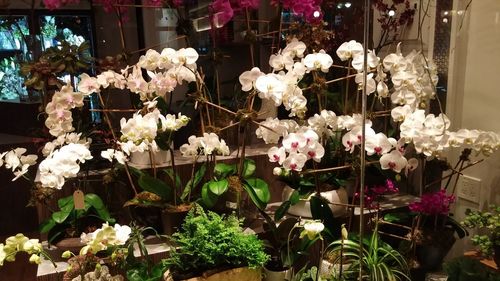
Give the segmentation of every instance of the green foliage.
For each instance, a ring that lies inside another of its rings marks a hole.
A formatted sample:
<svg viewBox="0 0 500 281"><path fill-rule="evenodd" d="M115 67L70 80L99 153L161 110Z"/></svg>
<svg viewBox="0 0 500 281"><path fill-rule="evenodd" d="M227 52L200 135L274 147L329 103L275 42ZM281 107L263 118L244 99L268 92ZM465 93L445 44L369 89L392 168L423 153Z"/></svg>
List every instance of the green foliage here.
<svg viewBox="0 0 500 281"><path fill-rule="evenodd" d="M68 233L68 228L75 228L74 235L78 235L83 231L77 227L81 226L78 222L84 218L94 217L97 218L103 222L115 223L115 219L111 217L109 212L102 201L100 197L95 194L89 193L84 196L84 210L76 210L74 204L74 200L72 195L59 199L58 202L59 211L53 212L50 218L40 224L40 231L43 233L48 233L48 242L53 243L62 238Z"/></svg>
<svg viewBox="0 0 500 281"><path fill-rule="evenodd" d="M472 281L470 280L479 281L500 281L500 276L498 273L488 269L487 267L482 264L477 260L466 257L459 257L448 262L444 264L444 269L448 276L448 281Z"/></svg>
<svg viewBox="0 0 500 281"><path fill-rule="evenodd" d="M469 208L466 213L466 217L462 223L465 227L470 228L476 228L481 231L485 231L489 234L485 235L477 234L472 237L471 240L474 244L478 246L481 252L487 256L493 256L493 250L495 246L500 246L500 206L491 205L489 211L482 212L478 211L471 211Z"/></svg>
<svg viewBox="0 0 500 281"><path fill-rule="evenodd" d="M164 260L164 264L168 266L171 272L179 273L183 274L188 273L201 273L207 270L218 268L229 267L235 268L244 266L255 267L259 267L265 264L269 257L264 253L263 244L255 235L243 233L241 226L242 221L233 215L225 217L209 211L205 212L201 206L196 205L188 214L183 225L181 230L172 236L172 240L178 247L177 251L170 252L170 257Z"/></svg>
<svg viewBox="0 0 500 281"><path fill-rule="evenodd" d="M19 71L20 66L16 59L14 57L10 58L5 58L0 61L0 100L12 100L24 95L27 95L27 91L24 87L24 79L20 76Z"/></svg>
<svg viewBox="0 0 500 281"><path fill-rule="evenodd" d="M36 62L24 63L21 67L21 74L26 77L25 83L26 87L38 90L43 90L51 86L55 86L62 87L62 82L57 77L64 74L77 75L82 73L90 69L93 59L90 55L90 45L88 41L84 42L80 46L72 45L65 41L62 41L60 46L48 48L40 57Z"/></svg>
<svg viewBox="0 0 500 281"><path fill-rule="evenodd" d="M217 163L214 167L214 178L202 186L201 197L203 205L210 208L216 204L219 197L228 190L229 185L228 178L231 177L238 176L238 166L235 164ZM243 162L243 166L240 180L243 187L248 194L253 203L260 209L265 209L271 197L268 185L263 179L253 177L256 169L256 165L253 159L245 159Z"/></svg>
<svg viewBox="0 0 500 281"><path fill-rule="evenodd" d="M265 218L266 222L264 225L265 232L263 235L265 242L266 250L271 256L270 262L265 267L272 270L278 271L290 268L295 265L298 259L308 254L308 249L321 237L317 236L313 241L308 239L307 235L300 239L301 228L296 226L300 223L298 218L287 218L283 220L277 225L268 214L261 210L260 211L261 215Z"/></svg>
<svg viewBox="0 0 500 281"><path fill-rule="evenodd" d="M382 281L411 280L409 276L409 268L405 259L399 252L395 250L388 244L380 240L377 232L378 224L369 239L363 239L363 254L360 256L360 241L356 236L346 240L339 240L334 242L329 245L331 256L338 256L333 262L335 264L340 263L341 253L342 252L343 264L352 264L344 273L343 277L347 280L357 280L360 267L362 267L364 275L363 280L376 281Z"/></svg>
<svg viewBox="0 0 500 281"><path fill-rule="evenodd" d="M123 265L126 272L127 281L158 281L163 280L163 274L166 270L165 264L161 263L154 264L151 260L146 247L144 233L147 232L153 231L158 239L162 237L151 227L138 227L134 225L131 225L131 234L125 246L128 248L126 259ZM141 257L135 257L134 250L137 246L140 249Z"/></svg>

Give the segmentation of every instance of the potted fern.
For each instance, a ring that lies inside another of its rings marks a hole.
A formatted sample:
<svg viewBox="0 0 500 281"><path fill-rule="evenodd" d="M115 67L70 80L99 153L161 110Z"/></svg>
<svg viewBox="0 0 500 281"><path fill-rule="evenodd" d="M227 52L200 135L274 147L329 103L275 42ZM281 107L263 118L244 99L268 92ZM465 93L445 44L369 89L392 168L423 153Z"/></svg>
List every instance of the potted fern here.
<svg viewBox="0 0 500 281"><path fill-rule="evenodd" d="M172 236L172 242L177 246L177 250L170 253L170 257L162 261L168 270L165 274L165 279L170 281L185 280L195 281L200 280L235 280L246 281L261 280L260 268L266 263L269 257L264 251L264 244L253 234L244 233L241 227L242 221L234 215L222 216L210 211L205 211L200 205L195 205L188 214L181 229Z"/></svg>

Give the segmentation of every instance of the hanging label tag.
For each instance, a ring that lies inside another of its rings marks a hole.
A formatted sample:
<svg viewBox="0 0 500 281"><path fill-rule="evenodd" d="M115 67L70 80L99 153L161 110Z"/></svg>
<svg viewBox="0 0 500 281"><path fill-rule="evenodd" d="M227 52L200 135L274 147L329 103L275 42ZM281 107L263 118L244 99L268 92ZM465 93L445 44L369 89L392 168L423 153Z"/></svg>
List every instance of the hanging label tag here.
<svg viewBox="0 0 500 281"><path fill-rule="evenodd" d="M77 210L81 210L85 208L84 199L84 193L80 190L76 190L73 195L75 209Z"/></svg>

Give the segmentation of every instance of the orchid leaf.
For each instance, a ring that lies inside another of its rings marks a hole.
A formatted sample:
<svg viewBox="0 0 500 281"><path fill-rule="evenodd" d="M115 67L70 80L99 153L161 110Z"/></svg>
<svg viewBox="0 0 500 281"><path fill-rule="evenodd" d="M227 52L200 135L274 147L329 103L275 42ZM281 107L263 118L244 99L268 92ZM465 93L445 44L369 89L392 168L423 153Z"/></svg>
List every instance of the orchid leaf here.
<svg viewBox="0 0 500 281"><path fill-rule="evenodd" d="M226 192L228 188L228 180L226 179L221 179L223 180L215 181L213 180L208 182L208 187L210 191L214 194L219 196Z"/></svg>
<svg viewBox="0 0 500 281"><path fill-rule="evenodd" d="M201 193L201 198L203 203L206 207L211 208L217 203L218 197L217 195L211 192L209 186L209 181L202 186Z"/></svg>
<svg viewBox="0 0 500 281"><path fill-rule="evenodd" d="M251 159L245 159L243 165L243 169L242 176L243 178L247 178L251 176L255 173L256 167L255 161Z"/></svg>
<svg viewBox="0 0 500 281"><path fill-rule="evenodd" d="M250 178L252 179L247 179L243 182L243 186L256 206L261 209L265 209L269 201L271 196L269 190L268 184L264 180L257 178Z"/></svg>
<svg viewBox="0 0 500 281"><path fill-rule="evenodd" d="M142 174L144 175L141 175L138 181L139 186L144 190L155 194L161 197L164 201L168 202L173 199L172 198L173 195L172 188L164 182L147 174Z"/></svg>
<svg viewBox="0 0 500 281"><path fill-rule="evenodd" d="M283 202L282 203L275 212L274 218L276 222L283 218L286 213L290 207L291 206L291 202L292 201L288 200Z"/></svg>
<svg viewBox="0 0 500 281"><path fill-rule="evenodd" d="M214 171L216 178L222 179L220 178L225 178L231 175L236 173L237 169L235 164L217 163L214 168Z"/></svg>
<svg viewBox="0 0 500 281"><path fill-rule="evenodd" d="M196 172L193 177L187 183L181 196L181 200L184 201L195 187L200 183L204 176L206 171L206 164L203 164Z"/></svg>

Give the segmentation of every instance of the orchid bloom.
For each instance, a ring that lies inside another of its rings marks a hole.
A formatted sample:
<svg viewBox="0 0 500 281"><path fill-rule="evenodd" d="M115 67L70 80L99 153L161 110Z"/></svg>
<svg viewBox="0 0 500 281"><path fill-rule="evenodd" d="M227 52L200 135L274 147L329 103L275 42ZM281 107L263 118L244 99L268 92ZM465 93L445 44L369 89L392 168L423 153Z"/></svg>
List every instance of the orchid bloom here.
<svg viewBox="0 0 500 281"><path fill-rule="evenodd" d="M265 74L263 73L262 73L258 67L253 67L250 71L246 71L242 73L239 77L239 81L242 86L242 91L246 92L251 90L255 87L255 83L258 78L263 75Z"/></svg>
<svg viewBox="0 0 500 281"><path fill-rule="evenodd" d="M396 150L393 150L389 153L385 154L381 156L380 160L381 168L384 170L390 169L396 172L396 173L400 173L402 169L406 167L408 162L406 158L404 157L400 151Z"/></svg>
<svg viewBox="0 0 500 281"><path fill-rule="evenodd" d="M326 54L325 50L320 50L320 52L311 54L308 54L304 59L304 64L307 68L309 70L320 70L323 72L327 73L332 65L333 64L333 60L330 55Z"/></svg>

